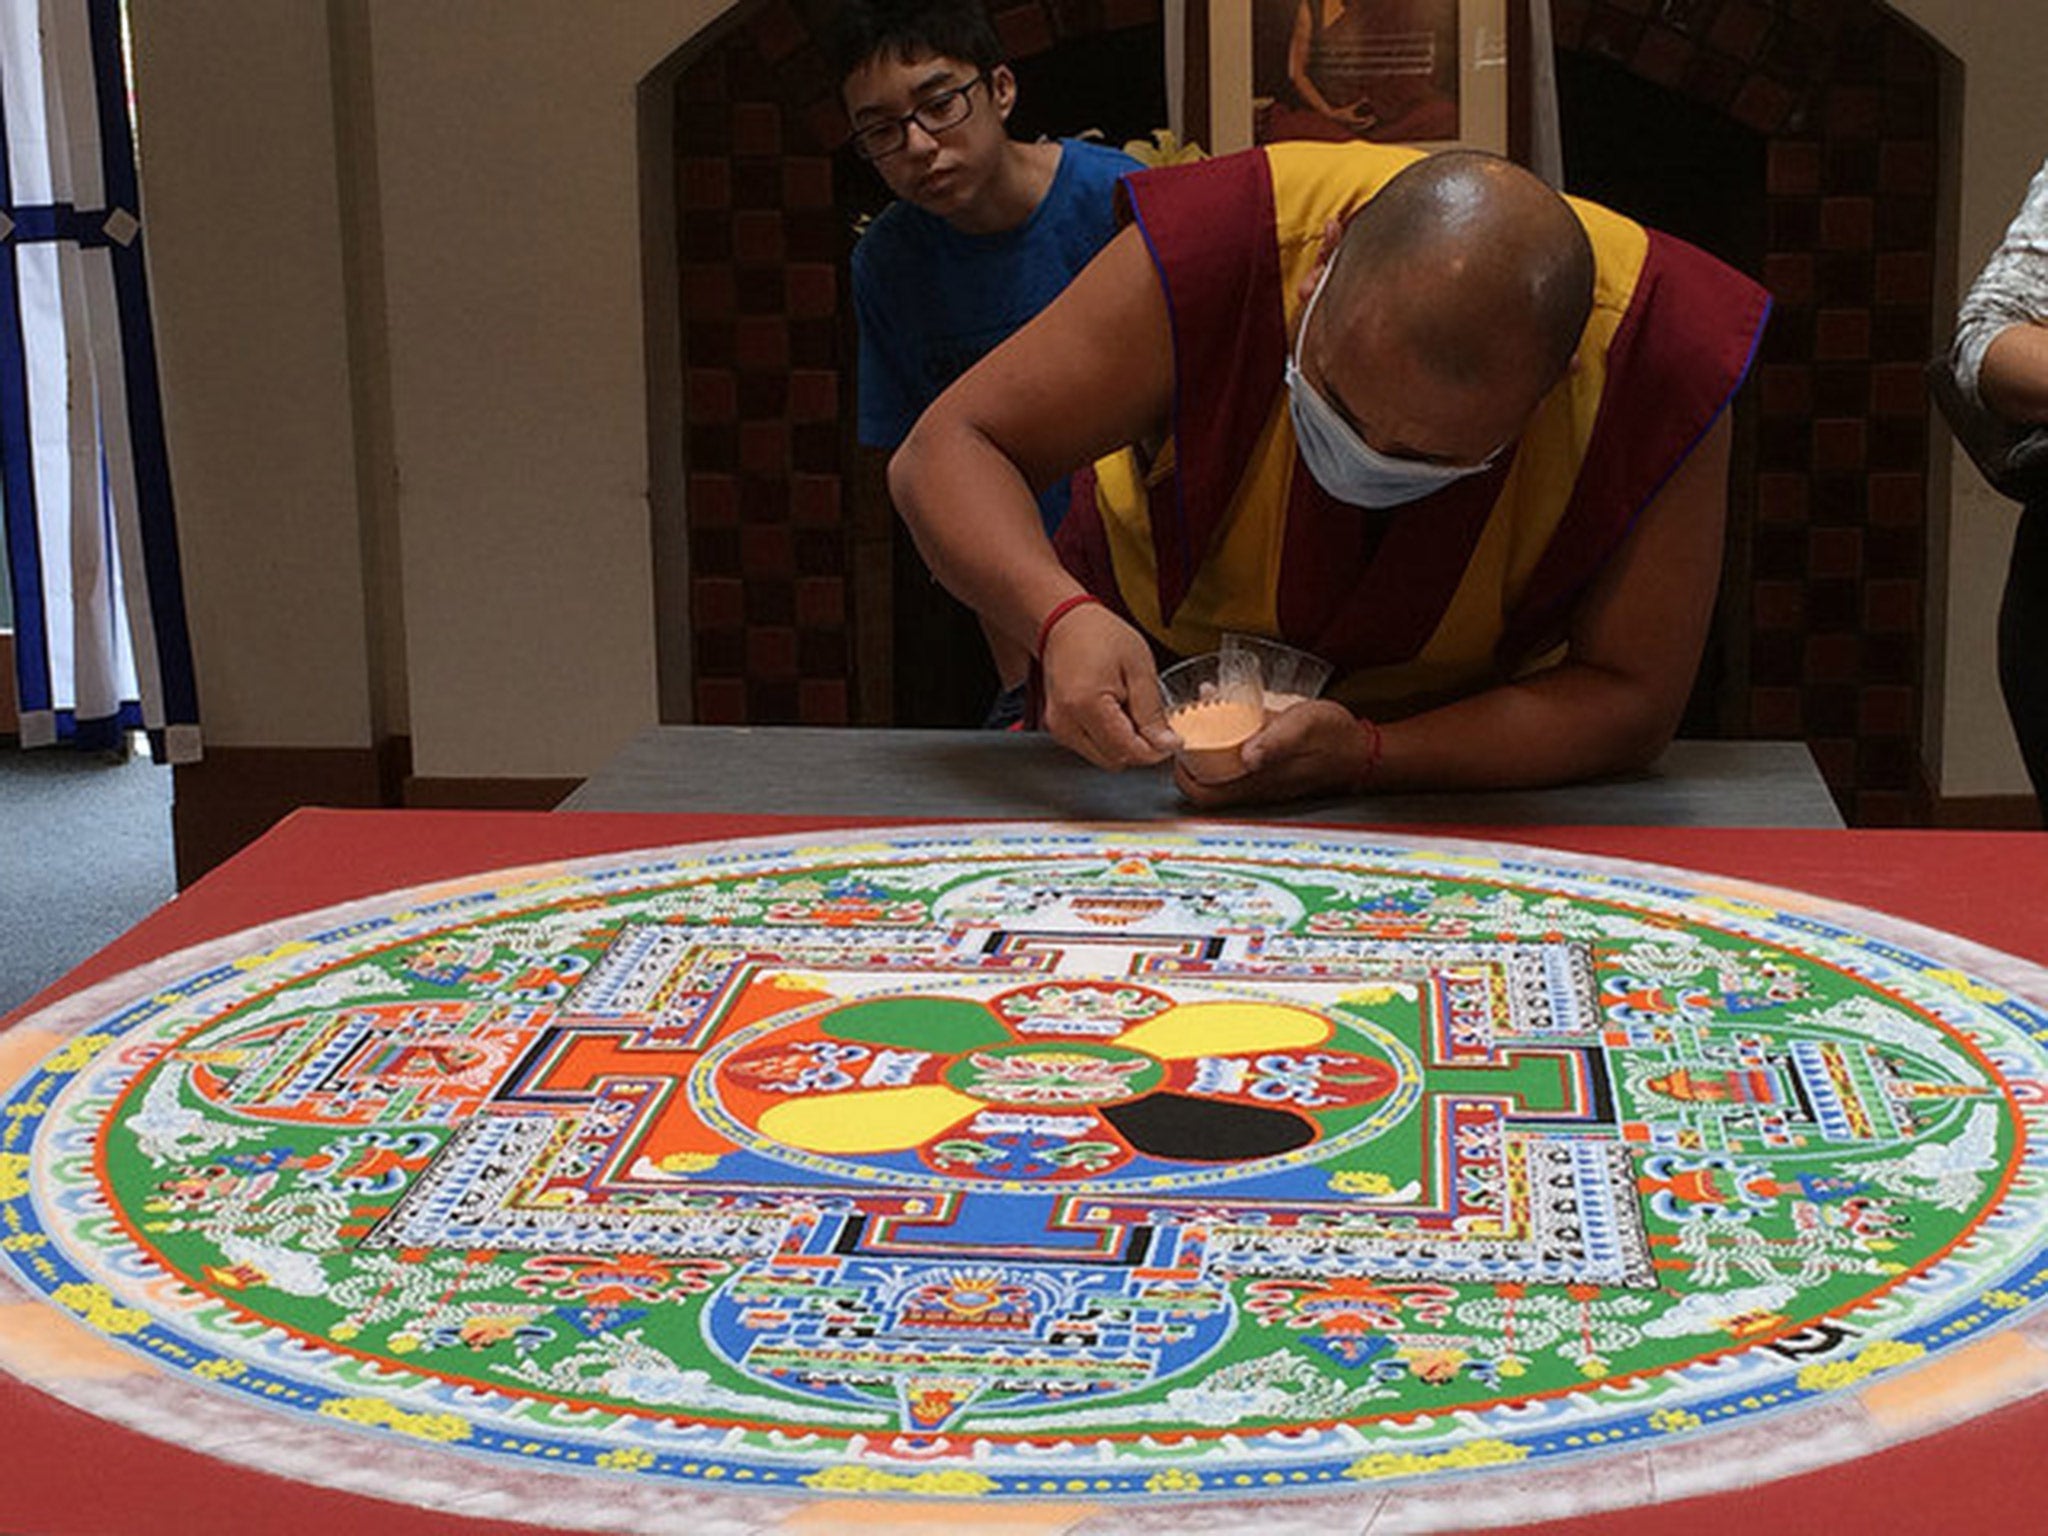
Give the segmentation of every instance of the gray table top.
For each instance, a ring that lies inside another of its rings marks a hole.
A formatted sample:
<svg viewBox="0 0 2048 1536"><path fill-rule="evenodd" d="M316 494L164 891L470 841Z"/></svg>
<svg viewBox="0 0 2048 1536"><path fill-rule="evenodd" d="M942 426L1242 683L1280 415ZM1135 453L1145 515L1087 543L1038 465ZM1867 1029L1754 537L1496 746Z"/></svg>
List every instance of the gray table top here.
<svg viewBox="0 0 2048 1536"><path fill-rule="evenodd" d="M760 727L664 726L644 732L560 805L567 811L633 811L1146 821L1194 816L1164 768L1111 774L1096 770L1040 733ZM1307 800L1245 811L1244 819L1372 824L1745 826L1840 828L1842 820L1803 742L1679 741L1644 773L1543 790L1412 794Z"/></svg>

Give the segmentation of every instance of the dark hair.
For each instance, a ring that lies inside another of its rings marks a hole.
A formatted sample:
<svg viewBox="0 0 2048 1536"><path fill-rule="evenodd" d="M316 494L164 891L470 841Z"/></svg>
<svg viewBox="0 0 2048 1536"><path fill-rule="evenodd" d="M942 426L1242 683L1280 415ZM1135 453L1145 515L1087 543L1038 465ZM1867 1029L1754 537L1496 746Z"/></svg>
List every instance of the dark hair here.
<svg viewBox="0 0 2048 1536"><path fill-rule="evenodd" d="M828 50L840 84L868 61L884 55L904 61L927 55L970 62L983 71L1007 62L1007 54L981 0L844 0L834 15L828 33Z"/></svg>

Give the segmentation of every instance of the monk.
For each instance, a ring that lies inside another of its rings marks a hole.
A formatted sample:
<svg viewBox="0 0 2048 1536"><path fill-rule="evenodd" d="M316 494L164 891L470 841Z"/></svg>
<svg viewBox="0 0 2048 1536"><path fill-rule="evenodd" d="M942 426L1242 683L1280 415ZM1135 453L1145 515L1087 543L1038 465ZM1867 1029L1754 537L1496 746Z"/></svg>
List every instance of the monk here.
<svg viewBox="0 0 2048 1536"><path fill-rule="evenodd" d="M934 403L890 462L891 490L936 577L1037 659L1039 721L1069 748L1109 770L1160 762L1174 751L1155 680L1161 662L1213 649L1226 630L1274 637L1336 663L1327 696L1279 714L1243 747L1241 776L1210 784L1179 770L1181 791L1200 808L1357 792L1533 786L1632 770L1661 752L1679 721L1712 614L1725 516L1731 397L1747 371L1770 306L1762 289L1700 252L1551 188L1505 159L1460 150L1434 156L1374 145L1283 144L1124 179L1124 228L1058 299ZM1076 471L1071 508L1054 545L1036 518L1033 490Z"/></svg>

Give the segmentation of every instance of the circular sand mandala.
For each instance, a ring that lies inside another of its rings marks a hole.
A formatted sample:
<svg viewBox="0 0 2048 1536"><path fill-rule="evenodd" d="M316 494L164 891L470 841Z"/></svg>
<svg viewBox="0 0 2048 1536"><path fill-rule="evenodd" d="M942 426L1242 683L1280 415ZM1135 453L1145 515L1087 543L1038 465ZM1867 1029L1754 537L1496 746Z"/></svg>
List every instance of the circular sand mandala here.
<svg viewBox="0 0 2048 1536"><path fill-rule="evenodd" d="M664 849L396 894L216 943L31 1020L69 1038L0 1095L0 1289L32 1297L145 1362L145 1386L65 1395L150 1427L291 1419L290 1455L228 1451L333 1483L403 1447L446 1503L516 1466L600 1478L578 1518L617 1520L652 1488L750 1509L826 1492L988 1499L1219 1501L1444 1490L1469 1519L1506 1478L1586 1505L1638 1496L1638 1481L1587 1470L1652 1457L1660 1493L1691 1492L1895 1439L1918 1373L1995 1358L2002 1393L2036 1385L2029 1331L2044 1285L2042 973L1891 919L1726 880L1503 846L1295 831L961 826Z"/></svg>

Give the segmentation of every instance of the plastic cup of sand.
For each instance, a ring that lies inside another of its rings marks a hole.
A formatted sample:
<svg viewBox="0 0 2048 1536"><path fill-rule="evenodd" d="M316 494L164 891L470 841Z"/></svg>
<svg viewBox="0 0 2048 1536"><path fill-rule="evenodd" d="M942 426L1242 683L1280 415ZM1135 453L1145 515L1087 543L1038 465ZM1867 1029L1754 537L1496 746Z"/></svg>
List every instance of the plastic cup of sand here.
<svg viewBox="0 0 2048 1536"><path fill-rule="evenodd" d="M1161 672L1159 682L1169 724L1183 743L1178 757L1194 778L1206 782L1222 782L1245 772L1239 748L1264 725L1265 715L1257 660L1246 652L1214 652L1182 661Z"/></svg>
<svg viewBox="0 0 2048 1536"><path fill-rule="evenodd" d="M1265 714L1268 719L1299 703L1318 697L1333 670L1331 663L1318 656L1272 639L1235 634L1224 634L1221 644L1222 654L1244 653L1252 655L1258 662Z"/></svg>

